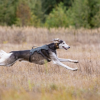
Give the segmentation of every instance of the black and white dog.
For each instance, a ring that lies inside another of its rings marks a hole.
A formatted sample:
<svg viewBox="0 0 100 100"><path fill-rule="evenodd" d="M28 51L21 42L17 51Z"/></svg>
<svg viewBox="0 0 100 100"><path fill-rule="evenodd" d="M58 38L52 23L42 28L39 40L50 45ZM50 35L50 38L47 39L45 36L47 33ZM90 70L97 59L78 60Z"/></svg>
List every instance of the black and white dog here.
<svg viewBox="0 0 100 100"><path fill-rule="evenodd" d="M60 62L69 62L78 63L78 60L64 59L58 58L56 53L56 49L64 49L66 50L70 48L65 42L66 41L61 40L57 38L58 39L54 39L52 44L51 42L50 44L35 48L30 50L16 51L12 51L9 53L7 53L2 50L0 52L0 66L12 66L17 60L21 61L25 60L23 61L28 61L32 63L35 63L41 65L46 63L44 62L49 62L51 61L55 64L66 68L70 70L76 71L78 69L76 68L71 68L66 65Z"/></svg>

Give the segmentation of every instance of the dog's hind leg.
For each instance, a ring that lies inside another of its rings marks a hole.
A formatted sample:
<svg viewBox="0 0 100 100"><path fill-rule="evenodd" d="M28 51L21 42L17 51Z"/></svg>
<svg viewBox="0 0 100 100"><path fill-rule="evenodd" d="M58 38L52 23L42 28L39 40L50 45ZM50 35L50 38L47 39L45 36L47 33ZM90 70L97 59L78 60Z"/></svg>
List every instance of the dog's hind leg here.
<svg viewBox="0 0 100 100"><path fill-rule="evenodd" d="M16 60L12 53L6 53L5 51L1 50L0 53L0 66L9 66L13 65Z"/></svg>

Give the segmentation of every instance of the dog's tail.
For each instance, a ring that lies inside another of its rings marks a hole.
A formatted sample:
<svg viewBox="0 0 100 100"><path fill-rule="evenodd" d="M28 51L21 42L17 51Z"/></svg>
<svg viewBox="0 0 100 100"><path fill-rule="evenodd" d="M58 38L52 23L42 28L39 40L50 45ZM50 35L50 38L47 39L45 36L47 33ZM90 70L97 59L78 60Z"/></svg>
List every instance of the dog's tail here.
<svg viewBox="0 0 100 100"><path fill-rule="evenodd" d="M0 66L6 66L6 62L7 64L6 60L10 58L8 57L10 57L12 53L6 53L5 51L1 50L0 53Z"/></svg>

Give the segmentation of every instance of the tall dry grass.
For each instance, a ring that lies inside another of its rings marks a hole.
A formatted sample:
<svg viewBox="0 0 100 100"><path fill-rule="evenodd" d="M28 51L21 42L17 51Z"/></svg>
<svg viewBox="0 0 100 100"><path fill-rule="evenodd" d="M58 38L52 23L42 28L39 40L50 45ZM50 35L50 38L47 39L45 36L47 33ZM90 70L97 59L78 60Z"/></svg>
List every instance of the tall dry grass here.
<svg viewBox="0 0 100 100"><path fill-rule="evenodd" d="M26 62L18 62L11 67L5 67L1 66L0 69L0 99L3 100L55 100L99 100L100 96L100 44L100 39L99 41L100 33L100 29L89 30L83 29L67 29L61 28L57 29L53 28L48 30L49 29L44 28L24 27L23 28L17 27L0 27L0 49L2 49L7 52L9 52L13 50L20 50L31 49L32 46L40 46L46 43L50 43L53 38L58 37L64 40L69 44L71 48L68 50L57 50L57 53L59 57L64 58L68 58L80 60L78 64L75 64L66 62L65 64L71 67L78 67L79 70L75 72L71 71L59 66L53 65L52 62L46 64L42 66Z"/></svg>

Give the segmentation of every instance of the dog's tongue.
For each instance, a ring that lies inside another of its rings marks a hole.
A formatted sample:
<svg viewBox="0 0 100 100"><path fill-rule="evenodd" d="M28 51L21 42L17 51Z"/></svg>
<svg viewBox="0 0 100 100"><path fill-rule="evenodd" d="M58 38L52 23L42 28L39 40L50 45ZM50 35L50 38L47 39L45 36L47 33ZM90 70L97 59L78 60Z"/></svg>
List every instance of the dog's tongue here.
<svg viewBox="0 0 100 100"><path fill-rule="evenodd" d="M67 50L64 46L62 47L66 50Z"/></svg>

